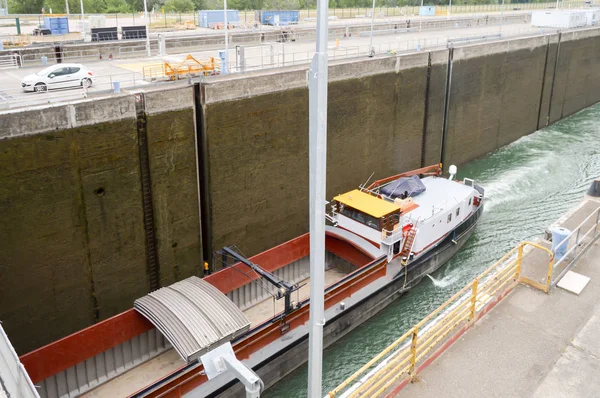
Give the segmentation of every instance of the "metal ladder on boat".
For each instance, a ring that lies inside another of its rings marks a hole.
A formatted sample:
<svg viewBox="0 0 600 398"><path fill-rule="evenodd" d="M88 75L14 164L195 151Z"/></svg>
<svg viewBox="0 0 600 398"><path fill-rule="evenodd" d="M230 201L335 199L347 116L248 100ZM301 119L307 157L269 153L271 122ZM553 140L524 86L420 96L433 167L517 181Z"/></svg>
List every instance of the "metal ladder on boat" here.
<svg viewBox="0 0 600 398"><path fill-rule="evenodd" d="M408 262L409 256L412 251L417 233L416 227L412 227L409 231L406 237L400 253L400 257L402 258L402 265L406 265Z"/></svg>

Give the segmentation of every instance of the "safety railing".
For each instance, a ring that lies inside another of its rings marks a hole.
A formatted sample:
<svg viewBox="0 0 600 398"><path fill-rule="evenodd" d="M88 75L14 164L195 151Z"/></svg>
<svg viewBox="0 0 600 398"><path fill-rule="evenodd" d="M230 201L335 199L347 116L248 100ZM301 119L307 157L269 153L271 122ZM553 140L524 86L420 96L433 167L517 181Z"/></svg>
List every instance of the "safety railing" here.
<svg viewBox="0 0 600 398"><path fill-rule="evenodd" d="M6 55L0 56L0 69L12 69L19 68L22 63L22 61L21 57L17 54L14 54L10 55Z"/></svg>
<svg viewBox="0 0 600 398"><path fill-rule="evenodd" d="M379 397L401 380L410 380L416 377L422 367L439 355L441 348L450 343L470 327L513 287L522 282L521 273L525 247L529 246L544 251L549 254L551 265L553 258L552 252L543 246L529 242L523 242L514 248L493 265L486 270L447 301L426 317L329 393L327 397L332 398L338 396L346 398L365 397Z"/></svg>
<svg viewBox="0 0 600 398"><path fill-rule="evenodd" d="M569 243L574 236L575 241L571 248L565 251L564 255L557 261L549 272L548 279L548 289L555 286L574 265L577 261L600 236L600 232L598 227L600 222L600 206L583 221L560 243L555 248L555 252L560 252L568 248ZM555 269L560 269L561 265L565 268L554 278L552 274ZM590 224L590 220L592 222L588 230L582 235L585 226Z"/></svg>

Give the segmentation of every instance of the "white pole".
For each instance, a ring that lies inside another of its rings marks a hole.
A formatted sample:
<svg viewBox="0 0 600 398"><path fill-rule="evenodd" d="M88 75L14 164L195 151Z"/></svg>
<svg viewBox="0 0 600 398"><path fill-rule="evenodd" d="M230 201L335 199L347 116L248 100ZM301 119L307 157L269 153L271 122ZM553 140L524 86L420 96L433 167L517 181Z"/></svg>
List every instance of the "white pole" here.
<svg viewBox="0 0 600 398"><path fill-rule="evenodd" d="M317 31L316 52L312 60L309 72L309 203L310 225L310 316L308 370L308 386L307 397L312 398L322 398L322 365L323 343L323 328L325 324L324 303L325 228L325 203L327 131L328 51L327 47L328 39L328 0L318 0L317 7Z"/></svg>
<svg viewBox="0 0 600 398"><path fill-rule="evenodd" d="M556 1L556 5L555 9L558 9L559 7L559 0Z"/></svg>
<svg viewBox="0 0 600 398"><path fill-rule="evenodd" d="M146 34L146 48L147 56L150 57L151 55L150 43L149 30L149 15L147 9L147 2L148 1L144 0L144 7Z"/></svg>
<svg viewBox="0 0 600 398"><path fill-rule="evenodd" d="M421 15L421 14L423 7L423 0L421 0L421 5L419 11L419 32L421 32L422 26L422 21L423 15Z"/></svg>
<svg viewBox="0 0 600 398"><path fill-rule="evenodd" d="M373 45L372 47L373 35L375 11L375 4L376 0L373 0L372 9L372 17L371 26L370 39L369 52L369 56L373 56L374 52Z"/></svg>
<svg viewBox="0 0 600 398"><path fill-rule="evenodd" d="M83 41L85 42L86 41L86 37L85 20L84 11L83 0L80 0L81 14L82 32Z"/></svg>
<svg viewBox="0 0 600 398"><path fill-rule="evenodd" d="M230 68L229 67L228 40L228 25L227 4L227 0L224 0L224 15L225 35L225 64L227 69ZM229 71L228 70L225 72L227 73ZM261 63L262 61L262 56L261 58ZM262 47L261 50L262 52Z"/></svg>
<svg viewBox="0 0 600 398"><path fill-rule="evenodd" d="M66 10L67 15L70 15L69 6L68 0L65 0Z"/></svg>
<svg viewBox="0 0 600 398"><path fill-rule="evenodd" d="M449 19L451 14L451 10L452 0L449 0L449 6L447 16L448 20Z"/></svg>
<svg viewBox="0 0 600 398"><path fill-rule="evenodd" d="M500 36L502 33L503 17L504 8L505 0L502 0L501 10L500 27Z"/></svg>

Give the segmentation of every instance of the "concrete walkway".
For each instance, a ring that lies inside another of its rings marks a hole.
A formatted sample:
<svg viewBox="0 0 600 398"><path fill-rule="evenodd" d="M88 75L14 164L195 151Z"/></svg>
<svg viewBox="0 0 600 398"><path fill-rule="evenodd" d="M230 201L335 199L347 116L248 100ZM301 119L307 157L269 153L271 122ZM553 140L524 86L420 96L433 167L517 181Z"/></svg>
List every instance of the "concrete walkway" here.
<svg viewBox="0 0 600 398"><path fill-rule="evenodd" d="M600 242L598 240L579 261L573 271L592 278L579 296L558 288L554 289L549 295L521 284L418 376L420 381L407 385L397 396L404 397L596 397L600 395ZM574 213L560 224L567 225L570 218L582 216Z"/></svg>

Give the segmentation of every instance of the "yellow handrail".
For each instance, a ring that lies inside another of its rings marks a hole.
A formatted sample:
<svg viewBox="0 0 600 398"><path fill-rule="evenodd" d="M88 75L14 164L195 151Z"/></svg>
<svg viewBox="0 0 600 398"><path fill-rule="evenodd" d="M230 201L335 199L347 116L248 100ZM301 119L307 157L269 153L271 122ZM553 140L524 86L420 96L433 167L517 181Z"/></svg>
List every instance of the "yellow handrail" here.
<svg viewBox="0 0 600 398"><path fill-rule="evenodd" d="M522 283L534 286L547 293L550 288L554 257L552 251L538 244L526 241L516 246L490 267L437 308L338 386L327 394L332 398L348 387L369 369L386 357L387 363L352 391L350 398L361 396L376 397L382 394L395 382L403 377L415 378L418 372L420 363L433 355L432 351L459 327L471 327L480 317L476 314L485 308L494 296L505 291L511 286ZM527 245L547 252L550 256L546 284L542 284L521 276L523 253ZM455 306L439 317L438 315L451 305ZM516 260L511 257L517 252ZM391 352L402 345L399 350Z"/></svg>

